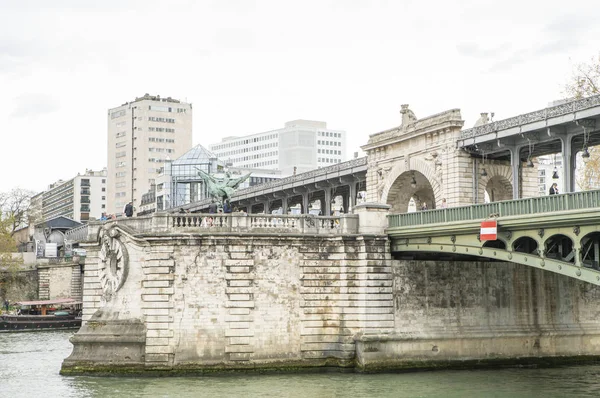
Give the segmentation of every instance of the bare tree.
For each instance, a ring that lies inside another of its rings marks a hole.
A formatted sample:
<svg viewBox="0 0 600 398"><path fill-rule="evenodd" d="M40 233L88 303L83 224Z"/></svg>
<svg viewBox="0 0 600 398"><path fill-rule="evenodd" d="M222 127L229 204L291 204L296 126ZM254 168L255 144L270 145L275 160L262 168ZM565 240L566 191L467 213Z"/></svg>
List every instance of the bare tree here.
<svg viewBox="0 0 600 398"><path fill-rule="evenodd" d="M15 234L15 230L28 223L28 214L30 206L31 198L34 194L34 192L19 188L15 188L8 192L0 193L0 207L1 215L3 220L10 220L10 225L7 227L11 236Z"/></svg>
<svg viewBox="0 0 600 398"><path fill-rule="evenodd" d="M582 63L574 66L572 76L565 86L565 92L569 98L579 99L590 96L600 94L600 54L596 57L592 57L588 63ZM579 187L581 190L600 189L600 147L588 147L590 158L584 165L582 172L578 174L576 179Z"/></svg>
<svg viewBox="0 0 600 398"><path fill-rule="evenodd" d="M572 76L571 78L565 87L565 92L569 98L573 98L578 99L597 94L600 94L600 52L597 57L593 57L588 63L581 63L574 66Z"/></svg>

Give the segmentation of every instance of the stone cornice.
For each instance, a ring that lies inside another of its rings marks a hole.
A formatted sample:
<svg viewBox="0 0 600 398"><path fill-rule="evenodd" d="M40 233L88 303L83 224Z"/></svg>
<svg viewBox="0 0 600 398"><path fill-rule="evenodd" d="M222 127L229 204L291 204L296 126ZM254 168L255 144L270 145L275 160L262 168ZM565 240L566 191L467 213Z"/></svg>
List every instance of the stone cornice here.
<svg viewBox="0 0 600 398"><path fill-rule="evenodd" d="M465 124L461 117L459 109L452 109L447 111L432 115L422 119L417 120L405 126L399 126L394 128L370 135L368 143L360 148L364 151L391 144L390 143L398 142L410 139L420 135L431 133L451 127L461 127Z"/></svg>

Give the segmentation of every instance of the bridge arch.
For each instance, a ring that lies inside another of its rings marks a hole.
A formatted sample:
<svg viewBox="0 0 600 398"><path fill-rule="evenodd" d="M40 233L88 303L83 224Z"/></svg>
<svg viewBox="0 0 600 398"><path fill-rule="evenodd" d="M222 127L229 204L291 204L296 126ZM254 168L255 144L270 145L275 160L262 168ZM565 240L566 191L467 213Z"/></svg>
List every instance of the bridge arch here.
<svg viewBox="0 0 600 398"><path fill-rule="evenodd" d="M385 180L380 197L380 201L391 206L390 212L395 212L406 213L408 209L408 203L411 197L414 197L418 207L421 203L426 202L430 210L440 205L442 199L441 195L442 191L441 186L435 172L434 167L422 159L410 158L410 169L406 168L405 162L399 162L392 167ZM411 185L413 176L417 183L415 189Z"/></svg>
<svg viewBox="0 0 600 398"><path fill-rule="evenodd" d="M544 247L545 257L567 262L571 263L575 263L575 249L573 240L569 236L561 234L556 234L548 237L544 242Z"/></svg>
<svg viewBox="0 0 600 398"><path fill-rule="evenodd" d="M531 237L527 236L522 236L514 241L512 245L513 252L525 253L537 255L539 254L539 245L537 240Z"/></svg>
<svg viewBox="0 0 600 398"><path fill-rule="evenodd" d="M509 200L513 199L512 172L510 166L498 164L487 164L481 167L486 170L487 176L479 176L478 193L481 203L487 192L490 202Z"/></svg>
<svg viewBox="0 0 600 398"><path fill-rule="evenodd" d="M600 232L596 231L588 234L582 237L580 242L581 252L581 262L583 266L592 268L596 269L600 269Z"/></svg>
<svg viewBox="0 0 600 398"><path fill-rule="evenodd" d="M499 249L506 250L507 246L507 244L504 240L500 239L495 239L497 240L483 242L482 247L489 248L494 248Z"/></svg>

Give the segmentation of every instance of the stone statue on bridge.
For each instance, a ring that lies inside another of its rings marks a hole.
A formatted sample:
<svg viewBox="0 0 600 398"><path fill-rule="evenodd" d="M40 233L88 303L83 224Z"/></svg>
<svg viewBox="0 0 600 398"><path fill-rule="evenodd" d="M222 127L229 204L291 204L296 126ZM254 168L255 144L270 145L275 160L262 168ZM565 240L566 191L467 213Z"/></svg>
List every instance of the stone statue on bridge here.
<svg viewBox="0 0 600 398"><path fill-rule="evenodd" d="M198 174L206 184L209 196L222 205L226 202L230 200L232 195L241 184L242 183L249 178L251 173L235 178L231 178L231 174L228 172L225 173L225 178L221 181L211 175L196 167Z"/></svg>

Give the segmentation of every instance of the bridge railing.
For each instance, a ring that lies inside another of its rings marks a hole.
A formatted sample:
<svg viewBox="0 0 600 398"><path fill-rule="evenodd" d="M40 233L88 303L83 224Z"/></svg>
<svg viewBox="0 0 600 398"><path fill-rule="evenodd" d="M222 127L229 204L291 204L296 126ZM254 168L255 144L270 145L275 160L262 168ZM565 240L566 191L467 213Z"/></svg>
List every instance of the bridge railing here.
<svg viewBox="0 0 600 398"><path fill-rule="evenodd" d="M505 217L574 210L600 207L600 190L594 190L555 195L481 204L451 208L430 210L413 213L397 214L388 215L388 227L416 226L420 225L486 219L493 215L497 217Z"/></svg>
<svg viewBox="0 0 600 398"><path fill-rule="evenodd" d="M89 225L85 224L67 231L65 233L65 239L70 241L73 242L78 242L86 240L88 233L88 226Z"/></svg>
<svg viewBox="0 0 600 398"><path fill-rule="evenodd" d="M206 231L221 232L265 232L272 231L280 233L305 233L332 234L345 232L352 233L357 233L357 217L351 215L326 217L305 215L243 214L209 214L194 213L190 214L168 214L167 229L176 232L193 231L201 233Z"/></svg>
<svg viewBox="0 0 600 398"><path fill-rule="evenodd" d="M253 214L239 213L226 214L192 213L155 213L150 216L125 218L103 222L92 222L88 239L94 240L99 228L106 224L121 225L133 233L192 233L205 234L228 232L242 232L290 234L358 234L358 216L349 214L326 217L322 216L302 215Z"/></svg>

